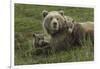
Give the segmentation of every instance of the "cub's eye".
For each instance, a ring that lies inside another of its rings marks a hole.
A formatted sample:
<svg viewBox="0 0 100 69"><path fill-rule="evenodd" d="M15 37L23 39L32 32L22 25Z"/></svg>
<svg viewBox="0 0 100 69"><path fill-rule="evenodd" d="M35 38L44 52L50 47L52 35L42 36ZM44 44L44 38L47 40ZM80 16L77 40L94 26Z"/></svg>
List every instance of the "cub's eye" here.
<svg viewBox="0 0 100 69"><path fill-rule="evenodd" d="M41 38L38 38L38 40L41 40Z"/></svg>

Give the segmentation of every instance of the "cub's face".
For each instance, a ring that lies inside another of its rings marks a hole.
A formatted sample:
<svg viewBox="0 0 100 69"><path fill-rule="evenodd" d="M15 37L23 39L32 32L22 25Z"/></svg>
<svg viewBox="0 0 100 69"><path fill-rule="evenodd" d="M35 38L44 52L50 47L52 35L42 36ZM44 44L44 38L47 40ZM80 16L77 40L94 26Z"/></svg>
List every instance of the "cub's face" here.
<svg viewBox="0 0 100 69"><path fill-rule="evenodd" d="M53 34L54 34L63 28L64 23L65 25L65 20L63 15L63 11L57 12L59 11L52 11L50 12L44 11L43 14L44 19L43 24L44 27L48 33L52 35Z"/></svg>
<svg viewBox="0 0 100 69"><path fill-rule="evenodd" d="M36 44L40 46L43 44L44 40L44 35L41 33L34 33L33 35L35 44Z"/></svg>

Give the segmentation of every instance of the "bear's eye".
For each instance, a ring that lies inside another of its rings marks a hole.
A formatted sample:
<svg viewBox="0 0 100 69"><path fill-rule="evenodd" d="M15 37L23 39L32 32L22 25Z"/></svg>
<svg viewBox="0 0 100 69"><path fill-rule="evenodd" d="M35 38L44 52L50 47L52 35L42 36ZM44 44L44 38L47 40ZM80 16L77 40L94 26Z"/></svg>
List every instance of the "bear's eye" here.
<svg viewBox="0 0 100 69"><path fill-rule="evenodd" d="M50 17L50 21L51 20L54 18Z"/></svg>
<svg viewBox="0 0 100 69"><path fill-rule="evenodd" d="M59 20L59 18L56 19Z"/></svg>

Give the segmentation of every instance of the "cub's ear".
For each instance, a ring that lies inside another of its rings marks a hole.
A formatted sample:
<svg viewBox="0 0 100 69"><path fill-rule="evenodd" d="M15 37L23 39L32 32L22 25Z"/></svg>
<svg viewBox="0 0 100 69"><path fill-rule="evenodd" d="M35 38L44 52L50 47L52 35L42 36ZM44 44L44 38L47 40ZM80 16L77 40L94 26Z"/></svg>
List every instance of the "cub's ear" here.
<svg viewBox="0 0 100 69"><path fill-rule="evenodd" d="M48 11L44 10L42 12L43 17L46 17L48 15Z"/></svg>
<svg viewBox="0 0 100 69"><path fill-rule="evenodd" d="M59 13L63 16L64 15L64 11L62 10L60 10Z"/></svg>

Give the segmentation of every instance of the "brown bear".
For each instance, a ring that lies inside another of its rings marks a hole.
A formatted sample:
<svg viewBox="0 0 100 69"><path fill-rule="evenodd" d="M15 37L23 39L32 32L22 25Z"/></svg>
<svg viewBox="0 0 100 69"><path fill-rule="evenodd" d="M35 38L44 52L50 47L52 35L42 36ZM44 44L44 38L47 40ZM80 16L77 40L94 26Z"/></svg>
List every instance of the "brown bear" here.
<svg viewBox="0 0 100 69"><path fill-rule="evenodd" d="M48 41L44 39L44 34L40 32L37 32L33 33L33 50L35 46L36 55L37 54L48 54L49 48L50 50L49 42Z"/></svg>
<svg viewBox="0 0 100 69"><path fill-rule="evenodd" d="M51 46L53 50L59 50L64 49L62 50L70 49L68 48L76 45L80 45L82 44L81 41L82 40L85 38L87 38L87 36L87 35L92 37L89 38L93 38L93 34L94 36L93 31L94 31L93 28L93 24L89 23L77 23L73 20L74 19L68 16L65 16L63 11L53 11L49 12L45 10L43 12L43 18L44 16L43 23L43 27L51 37L50 46ZM84 37L85 35L86 37Z"/></svg>
<svg viewBox="0 0 100 69"><path fill-rule="evenodd" d="M71 37L72 43L74 45L81 45L85 42L82 41L86 40L90 40L92 43L93 45L94 43L94 23L92 22L85 22L81 23L75 23L73 24L73 28L71 30L71 35L72 39Z"/></svg>
<svg viewBox="0 0 100 69"><path fill-rule="evenodd" d="M49 43L46 41L44 41L44 35L41 33L33 33L33 46L35 46L35 48L39 48L40 47L41 48L47 45Z"/></svg>

